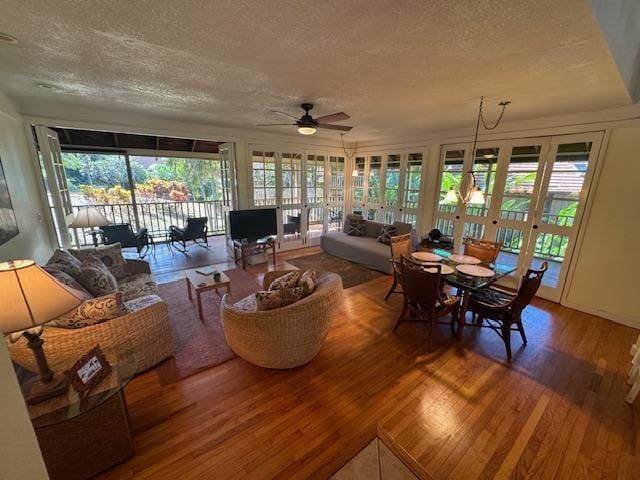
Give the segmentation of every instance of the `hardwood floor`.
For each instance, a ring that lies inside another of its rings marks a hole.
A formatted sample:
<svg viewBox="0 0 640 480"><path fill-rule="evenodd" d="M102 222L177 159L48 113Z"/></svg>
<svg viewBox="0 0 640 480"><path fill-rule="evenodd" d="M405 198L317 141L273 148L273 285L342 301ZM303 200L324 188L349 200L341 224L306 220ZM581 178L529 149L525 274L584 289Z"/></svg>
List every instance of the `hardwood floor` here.
<svg viewBox="0 0 640 480"><path fill-rule="evenodd" d="M162 385L153 370L135 378L126 389L135 448L135 457L101 477L107 479L213 479L328 478L372 440L379 428L401 449L414 458L431 478L640 478L640 419L637 406L625 404L626 375L630 362L629 348L639 333L635 330L539 299L524 313L529 345L522 348L518 337L513 340L513 363L506 362L504 348L494 331L467 328L461 341L452 338L446 325L436 330L433 353L426 353L426 329L421 325L403 324L395 335L391 331L402 299L396 294L386 303L382 300L392 279L386 277L346 290L334 324L319 355L306 366L288 371L276 371L255 367L238 358L173 384ZM281 255L281 261L315 249ZM250 270L259 276L267 267L257 265Z"/></svg>

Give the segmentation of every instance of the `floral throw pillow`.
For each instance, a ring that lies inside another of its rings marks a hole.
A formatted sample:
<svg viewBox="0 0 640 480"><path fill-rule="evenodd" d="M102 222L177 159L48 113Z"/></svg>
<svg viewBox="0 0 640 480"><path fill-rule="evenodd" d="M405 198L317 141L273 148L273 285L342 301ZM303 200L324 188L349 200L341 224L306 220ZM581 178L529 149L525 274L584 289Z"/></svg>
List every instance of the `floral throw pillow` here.
<svg viewBox="0 0 640 480"><path fill-rule="evenodd" d="M126 261L122 254L121 243L116 243L110 245L93 248L75 249L71 249L70 252L73 256L80 260L81 262L90 257L96 257L102 261L103 263L115 277L117 279L123 278L126 274Z"/></svg>
<svg viewBox="0 0 640 480"><path fill-rule="evenodd" d="M384 225L381 230L380 234L377 239L380 242L384 244L389 245L391 244L391 238L395 235L396 229L393 225Z"/></svg>
<svg viewBox="0 0 640 480"><path fill-rule="evenodd" d="M260 291L255 293L256 307L257 311L271 310L287 306L299 301L302 297L303 291L302 287L296 287L294 288L285 288L276 290Z"/></svg>
<svg viewBox="0 0 640 480"><path fill-rule="evenodd" d="M346 226L346 231L347 235L352 236L365 236L366 230L366 225L364 220L361 216L357 216L353 215L348 218L348 223Z"/></svg>
<svg viewBox="0 0 640 480"><path fill-rule="evenodd" d="M45 266L65 273L74 278L80 274L81 266L82 262L68 252L58 248L47 262Z"/></svg>
<svg viewBox="0 0 640 480"><path fill-rule="evenodd" d="M96 297L99 297L116 291L118 287L116 278L114 276L104 264L101 260L95 257L87 257L82 263L81 272L77 279L83 287Z"/></svg>
<svg viewBox="0 0 640 480"><path fill-rule="evenodd" d="M123 296L121 292L115 292L104 296L87 300L67 314L52 321L48 325L69 329L75 329L97 324L119 317L129 312L123 301Z"/></svg>
<svg viewBox="0 0 640 480"><path fill-rule="evenodd" d="M298 285L298 281L300 277L302 272L298 270L294 270L282 276L275 279L270 285L268 289L270 291L296 287Z"/></svg>
<svg viewBox="0 0 640 480"><path fill-rule="evenodd" d="M75 278L68 274L51 266L46 266L42 268L59 282L79 292L83 295L85 299L90 299L94 296L90 294Z"/></svg>
<svg viewBox="0 0 640 480"><path fill-rule="evenodd" d="M317 276L315 270L305 270L302 274L298 280L297 286L303 288L302 299L314 292L315 286Z"/></svg>

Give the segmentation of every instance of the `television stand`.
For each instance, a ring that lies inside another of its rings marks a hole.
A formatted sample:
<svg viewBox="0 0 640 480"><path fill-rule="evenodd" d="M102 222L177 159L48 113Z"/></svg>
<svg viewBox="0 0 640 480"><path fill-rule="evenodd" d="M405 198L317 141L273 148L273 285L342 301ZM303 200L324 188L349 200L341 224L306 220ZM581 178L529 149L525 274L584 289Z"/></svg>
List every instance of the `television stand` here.
<svg viewBox="0 0 640 480"><path fill-rule="evenodd" d="M234 261L236 265L240 259L243 270L246 269L247 262L247 258L252 255L261 253L272 254L274 268L276 264L276 248L275 250L276 243L274 239L270 237L250 242L238 240L233 240Z"/></svg>

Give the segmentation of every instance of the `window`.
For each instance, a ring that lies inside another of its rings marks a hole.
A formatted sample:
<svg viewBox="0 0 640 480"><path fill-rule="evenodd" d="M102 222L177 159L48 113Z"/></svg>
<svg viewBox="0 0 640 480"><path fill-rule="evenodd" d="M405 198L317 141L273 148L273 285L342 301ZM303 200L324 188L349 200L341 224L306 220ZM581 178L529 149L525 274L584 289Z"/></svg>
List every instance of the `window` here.
<svg viewBox="0 0 640 480"><path fill-rule="evenodd" d="M355 170L358 175L353 177L353 193L354 209L361 210L362 203L364 202L364 183L365 161L365 157L356 157L355 162Z"/></svg>
<svg viewBox="0 0 640 480"><path fill-rule="evenodd" d="M329 163L330 174L329 177L329 202L340 203L344 202L345 176L345 161L344 157L332 156L331 155Z"/></svg>
<svg viewBox="0 0 640 480"><path fill-rule="evenodd" d="M540 145L533 146L523 146L513 147L510 160L508 166L501 207L500 212L500 218L506 220L516 220L527 221L534 188L536 182L540 156ZM505 244L510 243L514 244L521 243L521 239L514 236L508 236L514 239L511 243L505 240Z"/></svg>
<svg viewBox="0 0 640 480"><path fill-rule="evenodd" d="M451 205L442 203L449 190L452 188L457 191L459 191L463 172L465 150L447 150L445 155L440 188L438 211L446 213L455 213L457 206L456 204Z"/></svg>
<svg viewBox="0 0 640 480"><path fill-rule="evenodd" d="M325 178L325 157L322 155L307 155L306 175L307 195L307 202L311 204L315 204L324 202Z"/></svg>
<svg viewBox="0 0 640 480"><path fill-rule="evenodd" d="M582 143L560 144L558 148L552 171L544 206L544 212L542 216L542 223L553 225L571 227L574 222L580 197L588 168L588 162L591 149L591 142L580 142ZM561 241L556 242L559 246Z"/></svg>
<svg viewBox="0 0 640 480"><path fill-rule="evenodd" d="M407 166L405 175L404 196L402 204L403 208L414 209L419 208L420 192L422 180L422 153L413 153L408 155Z"/></svg>
<svg viewBox="0 0 640 480"><path fill-rule="evenodd" d="M282 153L282 204L287 205L298 204L302 203L302 162L300 154Z"/></svg>
<svg viewBox="0 0 640 480"><path fill-rule="evenodd" d="M400 174L401 158L399 154L393 154L388 156L387 161L385 180L384 205L393 207L397 205L398 201L398 193L400 186Z"/></svg>
<svg viewBox="0 0 640 480"><path fill-rule="evenodd" d="M276 205L276 183L275 160L275 152L266 152L254 151L252 155L252 167L253 193L254 205L259 206Z"/></svg>
<svg viewBox="0 0 640 480"><path fill-rule="evenodd" d="M382 156L371 156L369 166L367 197L367 203L374 204L380 204L380 184L381 180Z"/></svg>

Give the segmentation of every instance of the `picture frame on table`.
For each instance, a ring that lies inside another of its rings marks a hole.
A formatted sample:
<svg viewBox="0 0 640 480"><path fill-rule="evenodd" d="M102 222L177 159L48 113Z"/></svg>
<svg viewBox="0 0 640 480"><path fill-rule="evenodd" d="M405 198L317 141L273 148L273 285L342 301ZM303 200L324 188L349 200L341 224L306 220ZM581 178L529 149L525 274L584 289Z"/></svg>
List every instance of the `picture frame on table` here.
<svg viewBox="0 0 640 480"><path fill-rule="evenodd" d="M105 356L99 345L97 345L84 355L69 369L65 373L73 389L83 398L111 372L112 368Z"/></svg>

